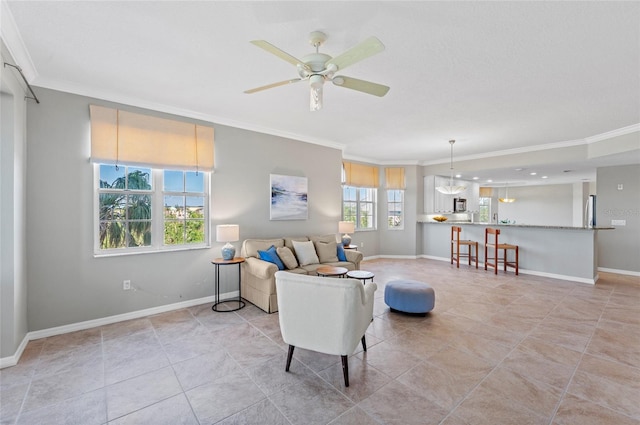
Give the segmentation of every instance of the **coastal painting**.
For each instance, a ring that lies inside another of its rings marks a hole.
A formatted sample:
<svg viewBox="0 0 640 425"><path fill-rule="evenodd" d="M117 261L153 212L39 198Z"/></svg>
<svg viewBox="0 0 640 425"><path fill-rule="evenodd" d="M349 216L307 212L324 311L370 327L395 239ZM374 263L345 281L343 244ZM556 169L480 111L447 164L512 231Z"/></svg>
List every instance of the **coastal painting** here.
<svg viewBox="0 0 640 425"><path fill-rule="evenodd" d="M290 176L271 174L270 179L271 198L270 199L270 220L303 220L308 218L308 202L307 198L308 188L307 177L302 177Z"/></svg>

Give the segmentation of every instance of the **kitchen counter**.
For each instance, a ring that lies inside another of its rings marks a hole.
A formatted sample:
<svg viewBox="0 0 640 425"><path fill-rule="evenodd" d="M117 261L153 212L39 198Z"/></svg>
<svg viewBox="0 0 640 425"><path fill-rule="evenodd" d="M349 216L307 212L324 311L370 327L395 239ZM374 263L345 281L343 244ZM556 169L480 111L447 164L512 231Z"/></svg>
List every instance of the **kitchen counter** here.
<svg viewBox="0 0 640 425"><path fill-rule="evenodd" d="M615 227L587 227L565 226L537 225L517 224L497 223L474 223L467 221L453 221L437 222L432 220L426 221L422 221L418 220L418 223L423 224L446 225L456 224L463 225L497 227L507 227L511 228L515 227L524 228L552 229L573 230L613 230Z"/></svg>
<svg viewBox="0 0 640 425"><path fill-rule="evenodd" d="M484 261L484 229L488 227L499 228L501 232L499 238L500 242L519 245L520 273L593 284L597 281L597 235L600 230L611 230L613 227L584 227L482 223L418 221L419 225L417 230L421 236L423 257L440 260L449 261L451 225L455 224L462 228L461 238L479 241L479 261Z"/></svg>

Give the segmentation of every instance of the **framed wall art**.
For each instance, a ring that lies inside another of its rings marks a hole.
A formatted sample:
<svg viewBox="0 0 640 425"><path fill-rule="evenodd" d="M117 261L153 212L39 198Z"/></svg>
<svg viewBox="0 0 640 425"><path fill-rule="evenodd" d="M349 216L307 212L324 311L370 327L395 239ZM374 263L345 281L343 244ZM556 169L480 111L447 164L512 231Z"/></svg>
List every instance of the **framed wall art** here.
<svg viewBox="0 0 640 425"><path fill-rule="evenodd" d="M308 182L306 177L289 176L272 174L270 176L270 188L271 192L270 199L270 220L304 220L308 218Z"/></svg>

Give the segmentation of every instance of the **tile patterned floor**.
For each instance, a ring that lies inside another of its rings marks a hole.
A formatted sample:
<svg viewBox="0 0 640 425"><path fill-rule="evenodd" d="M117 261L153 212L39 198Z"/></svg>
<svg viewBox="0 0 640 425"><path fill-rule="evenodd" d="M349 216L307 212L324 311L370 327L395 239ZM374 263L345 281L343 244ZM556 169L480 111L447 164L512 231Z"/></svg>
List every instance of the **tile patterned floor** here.
<svg viewBox="0 0 640 425"><path fill-rule="evenodd" d="M367 332L368 352L359 351L349 358L351 387L344 388L339 357L297 349L290 373L283 372L287 350L281 338L277 314L268 315L252 305L233 313L213 313L209 304L30 342L17 366L0 370L0 424L173 424L333 424L421 424L464 425L500 424L615 425L640 424L640 278L602 273L596 286L525 275L490 273L465 266L457 269L445 262L422 260L375 260L362 262L362 268L376 273L375 319ZM384 284L399 277L429 282L436 290L436 309L424 319L391 313L383 302Z"/></svg>

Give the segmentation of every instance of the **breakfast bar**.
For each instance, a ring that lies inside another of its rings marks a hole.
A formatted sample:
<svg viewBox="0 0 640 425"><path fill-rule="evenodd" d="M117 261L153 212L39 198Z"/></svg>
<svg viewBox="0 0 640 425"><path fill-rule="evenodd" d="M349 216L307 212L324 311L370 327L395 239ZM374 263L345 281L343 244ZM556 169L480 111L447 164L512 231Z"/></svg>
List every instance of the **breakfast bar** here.
<svg viewBox="0 0 640 425"><path fill-rule="evenodd" d="M484 245L484 235L486 227L500 228L500 242L520 245L520 273L544 276L554 278L593 284L598 280L597 263L597 235L600 230L609 230L613 228L592 228L559 226L500 224L420 221L417 232L421 232L422 257L450 261L450 234L452 225L462 227L461 238L479 241L479 258L483 263L485 258Z"/></svg>

